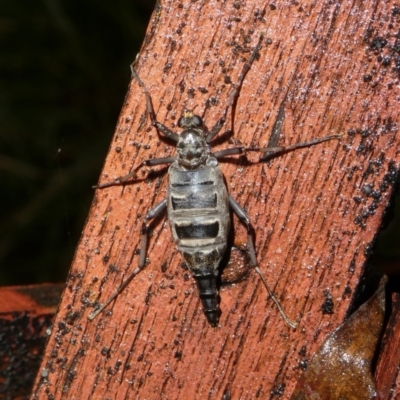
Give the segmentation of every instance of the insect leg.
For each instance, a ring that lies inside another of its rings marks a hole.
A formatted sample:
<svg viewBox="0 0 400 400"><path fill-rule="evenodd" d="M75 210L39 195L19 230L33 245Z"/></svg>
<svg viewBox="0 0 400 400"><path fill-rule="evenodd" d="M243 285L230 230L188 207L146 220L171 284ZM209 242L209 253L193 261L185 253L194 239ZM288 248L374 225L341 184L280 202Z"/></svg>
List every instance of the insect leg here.
<svg viewBox="0 0 400 400"><path fill-rule="evenodd" d="M131 68L131 72L132 76L136 79L142 90L146 98L146 102L147 112L148 112L153 126L166 137L176 142L179 140L179 136L164 125L157 121L155 112L152 103L150 94L144 84L139 77L134 68L132 63Z"/></svg>
<svg viewBox="0 0 400 400"><path fill-rule="evenodd" d="M255 250L253 238L253 228L250 222L250 220L244 209L229 195L229 202L230 206L233 211L237 216L242 223L246 226L248 234L248 245L251 262L256 271L260 277L263 283L266 288L268 293L276 305L280 313L287 324L295 330L298 324L290 320L286 315L279 301L269 287L261 271L258 266Z"/></svg>
<svg viewBox="0 0 400 400"><path fill-rule="evenodd" d="M168 200L164 199L148 212L145 217L143 222L141 234L141 244L139 260L138 266L135 269L117 289L107 300L107 301L98 308L97 308L89 314L88 319L92 320L108 306L126 287L137 274L142 270L145 265L146 257L147 246L148 236L150 225L146 224L146 221L152 220L162 214L166 209L167 201Z"/></svg>
<svg viewBox="0 0 400 400"><path fill-rule="evenodd" d="M238 96L245 77L255 59L256 59L259 49L260 51L263 35L260 35L259 41L257 45L254 49L249 59L244 65L242 70L239 76L237 84L234 87L228 98L226 106L223 112L222 116L217 122L215 126L211 129L206 138L208 144L218 133L221 129L225 123L227 113L229 109L236 101Z"/></svg>
<svg viewBox="0 0 400 400"><path fill-rule="evenodd" d="M210 154L217 159L232 155L241 155L246 153L250 151L254 152L257 151L267 153L265 156L261 157L259 161L265 161L275 155L281 153L297 149L311 146L327 141L331 140L336 139L340 140L344 135L338 134L312 140L308 142L302 142L287 146L278 146L262 148L247 148L242 146L238 147L224 149Z"/></svg>
<svg viewBox="0 0 400 400"><path fill-rule="evenodd" d="M229 148L218 151L211 153L212 156L218 159L219 158L225 157L231 155L240 155L244 154L248 151L260 151L260 149L258 148L234 147L236 148Z"/></svg>
<svg viewBox="0 0 400 400"><path fill-rule="evenodd" d="M264 161L268 159L278 153L281 153L297 149L311 146L327 141L336 139L340 140L343 136L343 134L337 134L311 140L311 141L292 144L292 145L285 146L267 147L258 149L260 152L267 153L265 156L261 157L259 161Z"/></svg>
<svg viewBox="0 0 400 400"><path fill-rule="evenodd" d="M164 157L166 158L161 158L149 159L145 160L140 164L132 171L125 176L116 178L115 180L94 186L92 188L104 188L125 183L126 182L131 179L137 179L137 172L141 167L146 166L153 166L165 164L169 164L173 163L176 159L176 157Z"/></svg>

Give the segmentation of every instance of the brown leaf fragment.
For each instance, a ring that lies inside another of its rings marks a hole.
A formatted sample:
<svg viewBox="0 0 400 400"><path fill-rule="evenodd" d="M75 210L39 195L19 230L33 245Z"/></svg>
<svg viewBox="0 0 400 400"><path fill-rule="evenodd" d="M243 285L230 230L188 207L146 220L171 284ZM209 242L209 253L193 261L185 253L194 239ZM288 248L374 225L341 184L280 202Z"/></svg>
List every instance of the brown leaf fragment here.
<svg viewBox="0 0 400 400"><path fill-rule="evenodd" d="M344 399L349 400L364 400L377 398L375 384L371 371L371 363L382 329L385 311L385 280L371 299L363 305L343 324L331 334L313 358L308 368L299 380L291 400L313 399L330 400Z"/></svg>

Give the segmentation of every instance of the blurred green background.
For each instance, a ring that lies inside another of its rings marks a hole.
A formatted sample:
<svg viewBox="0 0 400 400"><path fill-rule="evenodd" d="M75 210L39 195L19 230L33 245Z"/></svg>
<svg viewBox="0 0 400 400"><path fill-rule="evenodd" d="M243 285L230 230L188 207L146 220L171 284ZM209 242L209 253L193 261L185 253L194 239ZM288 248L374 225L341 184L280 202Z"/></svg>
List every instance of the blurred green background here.
<svg viewBox="0 0 400 400"><path fill-rule="evenodd" d="M155 1L141 0L115 0L111 2L100 2L93 0L62 0L20 1L4 0L0 3L0 205L0 285L64 281L85 221L94 192L91 186L97 182L113 133L130 78L129 66L139 51ZM385 254L399 256L399 221L391 227L392 233L380 246Z"/></svg>
<svg viewBox="0 0 400 400"><path fill-rule="evenodd" d="M65 281L66 276L94 194L91 186L97 182L127 89L130 78L129 66L139 51L155 2L151 0L115 0L111 2L90 0L44 0L40 1L20 0L3 0L0 4L0 208L0 285Z"/></svg>

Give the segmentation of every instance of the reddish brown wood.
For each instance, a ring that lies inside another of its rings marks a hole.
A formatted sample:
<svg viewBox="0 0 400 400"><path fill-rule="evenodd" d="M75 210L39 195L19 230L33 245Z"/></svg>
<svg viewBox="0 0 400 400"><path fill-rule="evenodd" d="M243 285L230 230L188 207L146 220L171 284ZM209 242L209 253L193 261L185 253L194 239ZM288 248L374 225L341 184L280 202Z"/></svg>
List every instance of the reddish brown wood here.
<svg viewBox="0 0 400 400"><path fill-rule="evenodd" d="M43 284L38 285L7 287L0 287L0 397L6 399L26 399L30 394L49 332L46 332L50 327L65 284Z"/></svg>
<svg viewBox="0 0 400 400"><path fill-rule="evenodd" d="M240 49L254 47L261 33L265 34L260 56L247 75L234 115L233 138L247 145L266 145L280 105L285 98L286 117L281 143L287 144L342 132L350 132L340 143L336 141L287 154L268 164L226 163L223 168L230 192L248 211L256 229L256 247L261 268L291 317L300 320L299 328L295 332L287 327L253 271L245 282L221 288L221 328L211 329L201 310L194 282L180 266L182 262L165 222L155 229L149 247L150 263L108 310L91 323L87 321L91 301L105 301L125 276L137 265L141 220L148 209L165 197L166 177L97 191L74 261L52 335L49 341L42 367L50 372L46 377L38 376L33 398L78 399L86 398L191 399L216 398L248 399L273 397L289 399L301 370L301 359L310 358L329 333L343 321L390 196L399 167L398 104L398 73L394 68L394 49L399 20L393 1L283 2L267 5L262 0L182 2L162 0L154 12L137 65L138 72L150 91L159 120L172 127L185 106L204 114L206 101L214 99L205 113L206 124L211 127L220 116L231 87L249 53ZM102 182L124 174L150 156L161 157L173 154L174 150L161 141L145 116L145 97L136 83L132 81L101 178ZM328 293L333 297L333 315L321 312ZM235 220L237 236L242 243L246 233ZM381 59L391 55L390 65L383 65Z"/></svg>
<svg viewBox="0 0 400 400"><path fill-rule="evenodd" d="M391 317L388 323L382 343L382 347L377 366L375 375L376 377L379 400L397 399L400 395L399 386L398 382L400 378L399 376L400 354L400 295L396 292L392 297L392 310Z"/></svg>
<svg viewBox="0 0 400 400"><path fill-rule="evenodd" d="M2 318L13 318L14 313L27 313L34 315L54 314L60 299L61 293L65 286L64 284L42 284L19 286L0 287L0 314Z"/></svg>

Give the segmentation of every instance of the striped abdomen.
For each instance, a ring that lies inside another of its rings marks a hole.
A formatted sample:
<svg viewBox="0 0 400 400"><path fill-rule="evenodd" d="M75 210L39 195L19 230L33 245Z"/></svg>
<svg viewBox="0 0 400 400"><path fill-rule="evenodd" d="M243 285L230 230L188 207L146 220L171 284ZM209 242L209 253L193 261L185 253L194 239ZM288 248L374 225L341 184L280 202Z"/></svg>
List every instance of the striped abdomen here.
<svg viewBox="0 0 400 400"><path fill-rule="evenodd" d="M205 313L209 322L213 325L217 325L219 316L218 295L216 284L219 264L226 250L230 223L228 196L222 173L215 159L211 159L213 165L207 165L195 171L186 171L174 163L170 168L169 173L170 179L168 191L168 214L172 233L175 241L196 281Z"/></svg>

